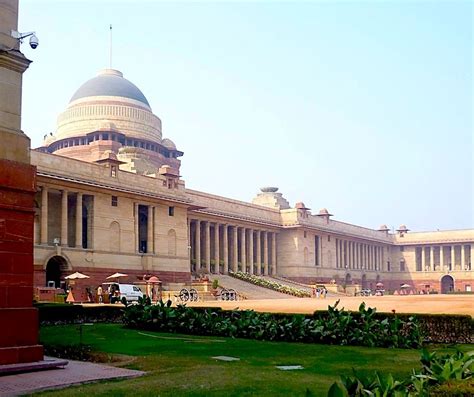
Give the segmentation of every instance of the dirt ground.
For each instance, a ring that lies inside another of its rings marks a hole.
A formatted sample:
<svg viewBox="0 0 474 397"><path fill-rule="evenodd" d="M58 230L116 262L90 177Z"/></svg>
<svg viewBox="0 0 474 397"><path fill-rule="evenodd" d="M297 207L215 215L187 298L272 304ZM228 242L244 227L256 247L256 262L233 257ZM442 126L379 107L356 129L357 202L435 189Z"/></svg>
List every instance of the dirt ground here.
<svg viewBox="0 0 474 397"><path fill-rule="evenodd" d="M340 300L338 307L356 311L361 302L365 302L367 306L377 308L377 312L389 312L393 310L399 313L428 313L451 314L467 314L474 317L474 295L407 295L409 296L357 297L328 297L324 299L309 298L291 299L244 300L236 302L220 301L211 302L213 301L187 303L188 306L194 306L221 307L227 309L251 309L264 312L307 313L311 313L317 310L326 310L328 305L334 305L339 298Z"/></svg>

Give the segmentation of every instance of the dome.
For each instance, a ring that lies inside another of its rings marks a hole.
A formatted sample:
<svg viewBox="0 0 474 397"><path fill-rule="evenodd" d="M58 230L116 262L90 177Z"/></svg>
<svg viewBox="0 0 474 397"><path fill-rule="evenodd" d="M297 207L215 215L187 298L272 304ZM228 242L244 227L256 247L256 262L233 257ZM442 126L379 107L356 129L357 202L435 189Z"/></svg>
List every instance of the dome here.
<svg viewBox="0 0 474 397"><path fill-rule="evenodd" d="M82 98L98 96L112 96L129 98L140 102L144 104L148 107L150 106L144 94L132 83L123 77L123 75L120 71L112 69L104 69L95 77L85 82L75 93L72 97L69 103Z"/></svg>
<svg viewBox="0 0 474 397"><path fill-rule="evenodd" d="M175 150L177 149L176 146L173 141L167 138L164 138L161 143L162 143L163 146L170 150Z"/></svg>
<svg viewBox="0 0 474 397"><path fill-rule="evenodd" d="M259 189L264 193L274 193L278 191L278 187L263 187Z"/></svg>

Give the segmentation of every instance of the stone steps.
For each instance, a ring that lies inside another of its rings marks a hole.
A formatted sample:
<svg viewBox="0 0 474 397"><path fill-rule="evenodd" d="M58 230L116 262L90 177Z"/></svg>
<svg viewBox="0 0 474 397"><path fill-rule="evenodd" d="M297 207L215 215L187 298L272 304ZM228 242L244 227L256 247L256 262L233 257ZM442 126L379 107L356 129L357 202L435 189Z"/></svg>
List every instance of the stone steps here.
<svg viewBox="0 0 474 397"><path fill-rule="evenodd" d="M290 295L281 293L262 287L256 285L242 280L237 279L230 276L213 274L209 276L212 279L216 279L219 281L219 285L224 288L231 288L240 294L244 295L248 299L289 299L296 298Z"/></svg>

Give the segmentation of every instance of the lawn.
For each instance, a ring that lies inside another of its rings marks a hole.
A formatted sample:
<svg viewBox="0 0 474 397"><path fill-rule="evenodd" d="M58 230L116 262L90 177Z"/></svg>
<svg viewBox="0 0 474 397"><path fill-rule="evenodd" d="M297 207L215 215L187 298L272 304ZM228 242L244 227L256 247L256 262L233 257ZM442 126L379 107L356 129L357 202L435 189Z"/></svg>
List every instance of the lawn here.
<svg viewBox="0 0 474 397"><path fill-rule="evenodd" d="M73 387L63 390L42 393L41 395L87 396L91 395L124 396L128 395L141 396L157 395L164 396L250 396L304 396L307 388L317 396L325 396L329 387L342 374L349 374L352 367L362 372L378 371L384 373L391 373L398 377L404 377L410 373L412 368L419 368L419 351L412 350L333 346L312 344L270 342L214 337L205 337L130 330L115 324L96 324L83 327L83 343L92 346L94 350L114 354L133 356L137 359L128 364L128 368L148 371L147 375L130 380L106 382ZM41 340L43 344L79 344L79 331L77 325L62 326L47 326L41 328ZM292 371L280 371L276 365L302 365L305 369ZM241 361L227 362L219 361L211 358L220 355L238 357ZM464 346L462 350L472 350L472 346Z"/></svg>

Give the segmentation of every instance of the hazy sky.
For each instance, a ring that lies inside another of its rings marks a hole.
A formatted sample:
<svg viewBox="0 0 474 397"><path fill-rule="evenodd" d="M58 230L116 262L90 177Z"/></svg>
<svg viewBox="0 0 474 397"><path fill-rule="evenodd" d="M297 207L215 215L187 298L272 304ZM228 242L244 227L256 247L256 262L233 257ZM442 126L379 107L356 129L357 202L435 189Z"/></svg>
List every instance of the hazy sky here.
<svg viewBox="0 0 474 397"><path fill-rule="evenodd" d="M247 2L66 1L20 0L20 31L35 30L41 42L35 51L25 42L21 50L34 61L24 76L22 129L32 138L32 147L40 146L43 135L56 129L56 117L64 109L77 88L109 64L109 23L113 24L113 65L142 90L156 115L163 120L163 137L170 137L184 153L181 172L187 187L250 202L262 186L278 186L291 205L300 200L316 212L324 206L339 220L375 228L384 222L391 228L404 223L412 230L473 228L473 38L473 7L471 1L379 1Z"/></svg>

